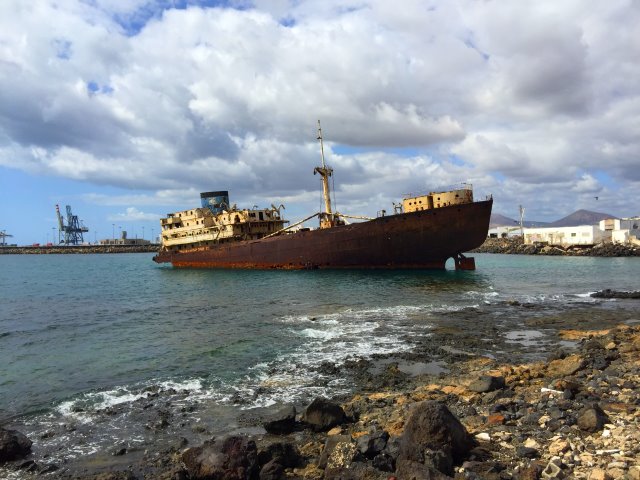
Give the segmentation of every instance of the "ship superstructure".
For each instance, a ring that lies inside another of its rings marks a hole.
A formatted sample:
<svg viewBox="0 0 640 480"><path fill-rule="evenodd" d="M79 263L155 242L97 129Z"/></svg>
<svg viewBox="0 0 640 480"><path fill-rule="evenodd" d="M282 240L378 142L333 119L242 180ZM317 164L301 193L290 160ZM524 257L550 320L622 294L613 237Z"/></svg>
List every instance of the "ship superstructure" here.
<svg viewBox="0 0 640 480"><path fill-rule="evenodd" d="M162 249L177 252L183 250L201 249L229 242L248 240L256 240L281 230L288 221L281 218L281 211L284 206L267 208L238 209L235 205L229 205L229 191L201 192L201 207L169 214L160 221L161 227Z"/></svg>

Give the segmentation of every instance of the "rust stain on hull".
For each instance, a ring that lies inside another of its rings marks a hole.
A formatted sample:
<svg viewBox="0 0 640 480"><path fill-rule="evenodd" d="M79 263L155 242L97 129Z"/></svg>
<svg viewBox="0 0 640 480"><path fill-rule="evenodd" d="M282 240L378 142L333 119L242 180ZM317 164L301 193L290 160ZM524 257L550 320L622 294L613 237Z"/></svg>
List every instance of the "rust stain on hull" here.
<svg viewBox="0 0 640 480"><path fill-rule="evenodd" d="M479 246L486 239L493 200L489 200L381 217L367 222L277 236L259 240L224 243L199 250L186 250L178 252L160 252L153 260L159 263L169 262L176 267L205 268L280 269L370 268L383 269L444 269L447 260ZM456 266L462 269L474 269L472 259L458 259Z"/></svg>

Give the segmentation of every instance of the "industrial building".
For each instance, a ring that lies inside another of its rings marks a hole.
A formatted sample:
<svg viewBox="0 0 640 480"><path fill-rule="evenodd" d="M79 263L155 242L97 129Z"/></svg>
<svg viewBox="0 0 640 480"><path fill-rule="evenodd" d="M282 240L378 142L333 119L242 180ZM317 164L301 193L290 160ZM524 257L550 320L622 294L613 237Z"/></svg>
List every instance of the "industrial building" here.
<svg viewBox="0 0 640 480"><path fill-rule="evenodd" d="M544 243L550 245L571 246L591 246L600 243L640 244L640 217L620 219L609 219L601 220L597 225L586 225L563 227L524 228L524 244Z"/></svg>
<svg viewBox="0 0 640 480"><path fill-rule="evenodd" d="M127 238L127 232L122 230L120 238L113 238L100 240L100 245L116 245L121 246L126 245L124 246L131 245L150 245L151 243L149 240L136 238Z"/></svg>

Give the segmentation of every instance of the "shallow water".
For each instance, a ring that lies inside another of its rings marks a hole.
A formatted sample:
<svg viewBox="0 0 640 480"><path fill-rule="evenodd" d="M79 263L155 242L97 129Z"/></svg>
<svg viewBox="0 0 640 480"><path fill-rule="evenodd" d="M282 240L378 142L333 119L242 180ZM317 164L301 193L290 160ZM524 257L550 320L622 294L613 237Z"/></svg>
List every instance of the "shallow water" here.
<svg viewBox="0 0 640 480"><path fill-rule="evenodd" d="M0 255L0 423L19 428L35 440L34 452L61 463L109 448L125 438L140 447L181 432L177 422L162 432L149 427L140 406L156 389L165 392L170 416L183 418L186 425L202 422L207 433L243 427L237 423L237 411L287 402L303 404L318 395L333 396L349 392L352 387L346 380L323 373L322 364L342 365L347 360L406 351L428 338L434 325L454 324L461 318L482 318L495 324L499 335L534 352L546 332L530 324L537 315L568 314L578 308L608 308L621 302L591 299L588 293L602 289L639 290L640 258L545 257L477 254L475 272L357 271L270 271L184 270L153 264L150 254L115 254L111 255ZM538 309L512 308L516 304L538 305ZM487 338L487 355L491 355L491 338Z"/></svg>

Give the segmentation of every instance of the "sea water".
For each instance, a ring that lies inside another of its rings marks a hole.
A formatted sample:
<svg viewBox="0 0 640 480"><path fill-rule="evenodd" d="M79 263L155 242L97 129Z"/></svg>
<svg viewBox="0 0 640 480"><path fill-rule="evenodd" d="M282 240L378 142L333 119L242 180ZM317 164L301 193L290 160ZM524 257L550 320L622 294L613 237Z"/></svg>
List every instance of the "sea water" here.
<svg viewBox="0 0 640 480"><path fill-rule="evenodd" d="M556 257L476 254L477 271L289 271L177 269L152 263L151 254L113 254L105 255L0 255L0 425L17 427L34 439L34 452L61 463L108 448L124 438L143 446L156 440L136 423L135 403L159 388L177 392L170 409L189 412L188 404L197 404L197 421L207 422L208 431L224 431L235 424L236 411L286 403L303 404L319 394L330 397L349 393L351 386L344 379L326 376L317 365L340 365L349 360L411 350L415 341L428 337L435 320L456 322L455 312L470 310L497 320L498 334L513 342L535 342L540 332L524 326L522 314L514 309L504 316L504 305L515 303L539 304L560 312L584 306L616 303L592 298L588 294L601 289L640 290L640 258ZM117 407L118 415L105 419L104 411Z"/></svg>

